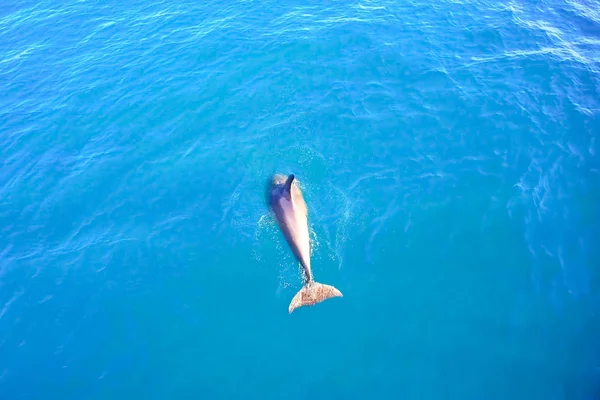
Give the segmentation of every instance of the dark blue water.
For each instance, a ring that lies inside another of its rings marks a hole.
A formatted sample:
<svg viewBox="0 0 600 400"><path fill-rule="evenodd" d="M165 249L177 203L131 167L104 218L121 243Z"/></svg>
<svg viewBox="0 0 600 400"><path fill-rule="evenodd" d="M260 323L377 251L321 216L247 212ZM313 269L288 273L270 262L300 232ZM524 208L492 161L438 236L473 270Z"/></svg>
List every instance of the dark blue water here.
<svg viewBox="0 0 600 400"><path fill-rule="evenodd" d="M0 6L0 399L368 399L597 399L600 394L600 139L600 4L589 0L491 1L179 1L5 1ZM338 287L345 296L287 314L288 304L301 286L300 271L264 202L265 181L275 172L296 174L308 203L315 279Z"/></svg>

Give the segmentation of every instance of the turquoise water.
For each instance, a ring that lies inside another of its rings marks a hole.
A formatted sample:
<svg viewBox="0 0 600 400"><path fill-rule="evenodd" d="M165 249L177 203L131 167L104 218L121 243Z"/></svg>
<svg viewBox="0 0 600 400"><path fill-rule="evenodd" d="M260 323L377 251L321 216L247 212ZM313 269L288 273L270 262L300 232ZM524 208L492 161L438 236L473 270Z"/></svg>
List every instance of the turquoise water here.
<svg viewBox="0 0 600 400"><path fill-rule="evenodd" d="M600 199L600 9L597 2L585 0L496 1L208 1L7 1L0 6L0 399L326 399L597 399L600 394L600 251L598 246ZM296 174L308 203L315 279L338 287L345 296L287 314L288 303L301 286L299 269L265 204L264 182L275 172Z"/></svg>

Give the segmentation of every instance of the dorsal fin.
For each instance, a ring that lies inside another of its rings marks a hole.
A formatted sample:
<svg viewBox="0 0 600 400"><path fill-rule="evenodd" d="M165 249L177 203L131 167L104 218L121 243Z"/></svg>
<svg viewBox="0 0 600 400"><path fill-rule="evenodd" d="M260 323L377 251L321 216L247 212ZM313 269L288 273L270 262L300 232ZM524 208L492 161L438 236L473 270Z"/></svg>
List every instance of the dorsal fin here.
<svg viewBox="0 0 600 400"><path fill-rule="evenodd" d="M284 194L287 199L287 200L291 200L291 187L293 182L295 178L295 176L296 175L293 174L289 175L284 185Z"/></svg>

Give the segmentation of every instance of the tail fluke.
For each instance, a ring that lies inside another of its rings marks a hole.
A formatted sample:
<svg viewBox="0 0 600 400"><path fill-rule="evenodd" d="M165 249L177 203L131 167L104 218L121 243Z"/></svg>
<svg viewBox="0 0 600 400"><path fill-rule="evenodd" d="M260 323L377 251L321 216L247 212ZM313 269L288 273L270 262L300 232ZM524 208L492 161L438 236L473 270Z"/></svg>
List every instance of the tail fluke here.
<svg viewBox="0 0 600 400"><path fill-rule="evenodd" d="M332 286L312 281L303 286L302 288L294 297L291 302L288 310L290 314L297 308L304 306L312 306L325 300L334 297L343 297L342 293L339 290Z"/></svg>

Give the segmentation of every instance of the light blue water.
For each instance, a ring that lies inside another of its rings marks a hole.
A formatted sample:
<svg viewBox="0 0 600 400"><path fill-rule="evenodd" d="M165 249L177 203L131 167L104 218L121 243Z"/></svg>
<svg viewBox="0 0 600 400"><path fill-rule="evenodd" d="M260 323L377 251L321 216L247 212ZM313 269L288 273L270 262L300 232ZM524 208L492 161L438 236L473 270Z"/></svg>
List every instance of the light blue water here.
<svg viewBox="0 0 600 400"><path fill-rule="evenodd" d="M372 399L597 399L600 394L600 206L599 118L600 112L600 4L589 0L491 1L189 1L7 1L0 4L0 399ZM264 203L264 183L273 172L295 173L304 188L313 242L313 269L317 280L338 287L345 296L287 314L288 303L301 286L299 269Z"/></svg>

